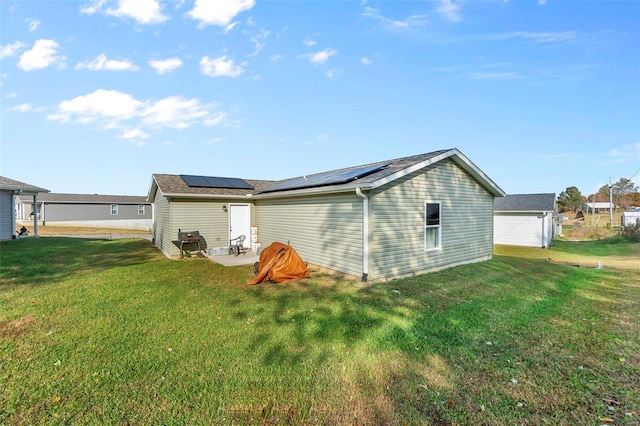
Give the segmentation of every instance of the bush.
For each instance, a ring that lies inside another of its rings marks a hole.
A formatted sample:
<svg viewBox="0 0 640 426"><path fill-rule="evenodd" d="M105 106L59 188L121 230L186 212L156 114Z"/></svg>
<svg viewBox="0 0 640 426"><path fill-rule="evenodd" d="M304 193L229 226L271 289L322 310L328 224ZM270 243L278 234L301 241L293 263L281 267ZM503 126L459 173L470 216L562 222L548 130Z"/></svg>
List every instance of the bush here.
<svg viewBox="0 0 640 426"><path fill-rule="evenodd" d="M620 228L620 232L623 238L628 241L632 242L636 242L640 241L640 222L636 222L635 224L625 225Z"/></svg>

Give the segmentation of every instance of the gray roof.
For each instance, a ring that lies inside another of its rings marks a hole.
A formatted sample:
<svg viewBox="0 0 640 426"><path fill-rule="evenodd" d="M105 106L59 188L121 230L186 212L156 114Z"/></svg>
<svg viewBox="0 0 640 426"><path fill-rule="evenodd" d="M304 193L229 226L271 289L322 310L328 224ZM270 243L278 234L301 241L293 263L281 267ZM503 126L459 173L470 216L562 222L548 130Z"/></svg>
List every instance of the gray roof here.
<svg viewBox="0 0 640 426"><path fill-rule="evenodd" d="M248 190L188 187L179 175L153 174L148 200L152 201L155 197L155 191L158 187L163 194L168 197L183 196L199 196L203 197L224 196L253 196L257 198L262 198L349 191L359 188L363 190L371 190L411 173L448 158L452 160L477 180L490 192L495 196L505 196L504 192L487 176L461 153L456 149L445 149L423 154L366 164L309 175L305 178L319 178L366 167L380 166L384 167L366 176L343 183L284 190L269 193L269 185L282 184L303 178L304 176L296 177L279 181L267 181L245 180L254 186L255 190Z"/></svg>
<svg viewBox="0 0 640 426"><path fill-rule="evenodd" d="M555 193L540 193L538 194L519 194L507 195L502 198L496 198L494 202L494 211L501 212L550 212L555 211Z"/></svg>
<svg viewBox="0 0 640 426"><path fill-rule="evenodd" d="M58 193L42 193L38 194L38 201L56 203L92 204L149 204L145 196L108 195L92 194L80 194Z"/></svg>
<svg viewBox="0 0 640 426"><path fill-rule="evenodd" d="M275 182L273 181L244 179L255 188L253 190L245 189L216 188L194 187L189 187L185 182L180 175L166 174L152 174L152 184L148 198L152 201L155 196L155 188L158 188L166 197L179 196L214 197L245 197L263 189L267 186Z"/></svg>
<svg viewBox="0 0 640 426"><path fill-rule="evenodd" d="M23 193L36 194L42 192L49 192L49 190L44 188L39 187L22 182L5 177L0 176L0 189L5 190L14 191L18 193L22 192Z"/></svg>

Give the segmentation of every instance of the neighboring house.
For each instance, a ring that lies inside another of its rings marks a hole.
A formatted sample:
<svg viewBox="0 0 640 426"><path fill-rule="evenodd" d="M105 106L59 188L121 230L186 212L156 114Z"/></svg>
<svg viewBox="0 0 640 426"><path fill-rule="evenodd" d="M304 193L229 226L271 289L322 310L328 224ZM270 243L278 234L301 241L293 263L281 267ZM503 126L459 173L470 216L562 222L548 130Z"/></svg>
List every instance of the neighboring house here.
<svg viewBox="0 0 640 426"><path fill-rule="evenodd" d="M622 213L621 218L621 225L624 226L629 226L633 225L640 224L640 209L633 209L633 210L625 212Z"/></svg>
<svg viewBox="0 0 640 426"><path fill-rule="evenodd" d="M6 240L16 238L16 199L18 195L25 199L30 198L33 203L37 203L37 199L39 194L48 192L48 190L43 188L0 176L0 240ZM38 236L37 226L37 222L34 217L33 224L33 229L30 229L30 234L34 236Z"/></svg>
<svg viewBox="0 0 640 426"><path fill-rule="evenodd" d="M264 248L275 241L291 245L305 261L318 266L367 280L383 280L415 275L457 265L491 259L493 252L493 212L494 198L506 195L492 180L456 148L273 182L230 179L197 176L153 175L148 199L155 205L154 237L157 246L168 256L176 256L180 250L170 241L175 240L179 229L186 231L199 230L209 247L228 246L228 240L241 233L254 236Z"/></svg>
<svg viewBox="0 0 640 426"><path fill-rule="evenodd" d="M496 198L494 208L494 243L499 244L538 247L549 247L554 237L557 216L556 209L556 199L554 193L543 193L541 194L522 194L508 195L502 198Z"/></svg>
<svg viewBox="0 0 640 426"><path fill-rule="evenodd" d="M610 202L588 202L583 204L583 209L585 214L588 213L593 213L595 210L595 213L600 213L609 212L611 206ZM617 206L613 205L614 212Z"/></svg>
<svg viewBox="0 0 640 426"><path fill-rule="evenodd" d="M143 196L106 195L91 194L42 193L38 195L37 209L33 209L33 201L25 197L19 197L17 209L17 219L21 221L32 220L37 211L37 219L44 225L59 225L97 227L107 227L129 229L151 230L153 220L153 213L152 204Z"/></svg>

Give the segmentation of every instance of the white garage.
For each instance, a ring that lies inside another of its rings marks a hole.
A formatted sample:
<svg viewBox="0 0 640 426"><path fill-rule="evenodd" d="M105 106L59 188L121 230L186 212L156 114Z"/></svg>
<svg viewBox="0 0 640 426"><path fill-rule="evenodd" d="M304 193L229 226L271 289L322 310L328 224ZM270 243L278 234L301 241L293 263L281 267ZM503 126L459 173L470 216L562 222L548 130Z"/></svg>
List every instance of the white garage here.
<svg viewBox="0 0 640 426"><path fill-rule="evenodd" d="M551 244L554 236L554 223L557 216L556 212L555 193L545 193L543 194L522 194L508 195L502 198L496 198L494 204L494 244L540 247L545 248Z"/></svg>

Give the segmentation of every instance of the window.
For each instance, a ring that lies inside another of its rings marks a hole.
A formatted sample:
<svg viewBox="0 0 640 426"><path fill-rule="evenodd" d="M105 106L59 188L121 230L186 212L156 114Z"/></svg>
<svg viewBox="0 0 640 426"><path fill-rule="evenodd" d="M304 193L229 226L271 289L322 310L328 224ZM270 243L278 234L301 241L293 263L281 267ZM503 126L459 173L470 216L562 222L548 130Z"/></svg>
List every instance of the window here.
<svg viewBox="0 0 640 426"><path fill-rule="evenodd" d="M144 215L145 213L145 206L143 205L138 205L138 215Z"/></svg>
<svg viewBox="0 0 640 426"><path fill-rule="evenodd" d="M427 201L425 204L425 251L441 249L441 206L440 202L431 202Z"/></svg>
<svg viewBox="0 0 640 426"><path fill-rule="evenodd" d="M111 204L111 215L118 215L118 204Z"/></svg>

